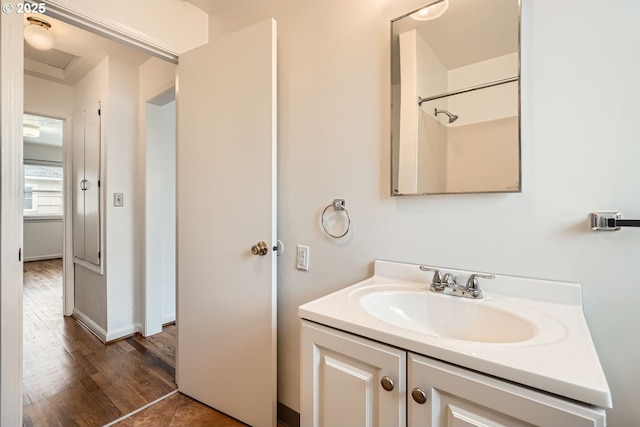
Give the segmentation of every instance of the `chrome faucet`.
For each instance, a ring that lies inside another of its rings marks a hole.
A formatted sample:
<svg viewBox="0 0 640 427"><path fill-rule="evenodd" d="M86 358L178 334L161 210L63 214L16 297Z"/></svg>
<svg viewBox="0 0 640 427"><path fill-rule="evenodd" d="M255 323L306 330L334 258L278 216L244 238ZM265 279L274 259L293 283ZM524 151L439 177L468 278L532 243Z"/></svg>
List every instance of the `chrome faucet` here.
<svg viewBox="0 0 640 427"><path fill-rule="evenodd" d="M450 295L458 296L475 299L480 299L483 297L479 285L478 278L494 279L495 275L491 274L483 274L477 273L471 274L464 287L457 284L457 278L451 273L447 273L443 274L440 270L434 268L423 266L419 266L420 270L425 271L433 271L434 275L430 287L430 291Z"/></svg>
<svg viewBox="0 0 640 427"><path fill-rule="evenodd" d="M434 272L433 278L430 286L430 290L434 292L443 292L445 287L444 277L440 270L424 266L420 266L420 270L425 271L430 271ZM451 280L451 278L447 276L447 280ZM454 279L455 282L455 276Z"/></svg>
<svg viewBox="0 0 640 427"><path fill-rule="evenodd" d="M478 278L492 279L495 278L495 274L485 274L475 273L471 274L466 283L464 291L465 296L476 299L482 298L482 292L479 287Z"/></svg>

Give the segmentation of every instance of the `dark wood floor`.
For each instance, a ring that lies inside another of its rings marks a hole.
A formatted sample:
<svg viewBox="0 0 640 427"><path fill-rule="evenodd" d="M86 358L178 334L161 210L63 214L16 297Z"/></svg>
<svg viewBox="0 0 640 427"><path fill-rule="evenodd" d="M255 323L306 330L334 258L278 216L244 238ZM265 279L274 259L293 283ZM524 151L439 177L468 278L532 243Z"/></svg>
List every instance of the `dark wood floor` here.
<svg viewBox="0 0 640 427"><path fill-rule="evenodd" d="M115 427L139 427L143 426L164 427L205 427L209 426L222 427L246 427L246 424L240 422L208 407L180 393L176 393L157 403L152 406L137 413L113 425Z"/></svg>
<svg viewBox="0 0 640 427"><path fill-rule="evenodd" d="M171 325L164 328L162 333L146 339L138 335L108 344L103 343L71 318L62 316L62 260L50 260L24 263L24 325L23 426L44 427L97 427L110 423L175 390L175 326ZM118 424L124 426L233 426L242 424L182 395L178 394L162 401ZM173 403L174 411L165 425L160 422L172 410L167 408Z"/></svg>

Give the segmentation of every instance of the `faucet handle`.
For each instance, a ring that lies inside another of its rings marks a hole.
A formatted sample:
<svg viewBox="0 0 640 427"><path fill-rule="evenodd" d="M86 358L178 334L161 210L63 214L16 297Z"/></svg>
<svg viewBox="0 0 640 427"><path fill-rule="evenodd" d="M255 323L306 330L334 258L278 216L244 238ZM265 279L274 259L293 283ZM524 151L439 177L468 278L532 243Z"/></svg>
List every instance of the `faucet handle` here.
<svg viewBox="0 0 640 427"><path fill-rule="evenodd" d="M432 268L424 266L419 266L420 270L425 271L430 271L434 272L433 278L431 284L431 285L432 290L436 290L434 289L440 290L444 289L443 278L441 271L435 268Z"/></svg>
<svg viewBox="0 0 640 427"><path fill-rule="evenodd" d="M451 273L447 273L443 275L442 281L443 285L447 286L452 286L457 284L457 280L456 276Z"/></svg>
<svg viewBox="0 0 640 427"><path fill-rule="evenodd" d="M471 274L467 281L464 292L471 294L475 298L482 298L482 293L479 287L478 277L479 278L491 279L495 278L495 274L485 274L475 273Z"/></svg>

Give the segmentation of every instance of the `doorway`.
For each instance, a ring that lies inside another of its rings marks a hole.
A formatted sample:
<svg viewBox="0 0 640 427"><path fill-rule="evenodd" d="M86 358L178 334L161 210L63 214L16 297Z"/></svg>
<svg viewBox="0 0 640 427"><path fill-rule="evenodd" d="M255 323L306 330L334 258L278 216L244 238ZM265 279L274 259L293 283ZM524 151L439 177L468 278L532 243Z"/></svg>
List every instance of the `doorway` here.
<svg viewBox="0 0 640 427"><path fill-rule="evenodd" d="M24 233L23 249L25 262L49 259L63 258L64 200L64 150L63 146L64 120L45 116L25 113L23 125L24 129L24 159L23 176L24 180L23 201Z"/></svg>
<svg viewBox="0 0 640 427"><path fill-rule="evenodd" d="M145 226L146 234L145 287L143 336L150 336L161 332L163 325L176 321L176 109L175 86L148 100L145 104L146 151L146 222Z"/></svg>
<svg viewBox="0 0 640 427"><path fill-rule="evenodd" d="M121 308L120 301L102 299L108 297L95 292L99 285L108 286L106 276L97 272L93 277L98 279L91 283L78 274L75 318L64 317L60 309L61 297L62 263L51 263L35 257L26 264L24 275L31 289L45 283L48 296L54 296L45 303L32 294L24 297L24 312L34 305L53 309L24 319L24 359L24 425L58 425L53 417L65 417L59 425L102 425L175 390L175 326L162 327L171 321L171 314L161 317L157 334L147 340L133 333L142 332L144 321L140 294L145 272L143 263L131 262L133 266L125 277L135 284L130 293L135 295L127 300L134 308L125 310L131 321L122 328L106 323L105 318L111 320L119 316L110 311L101 319L102 312L91 312L79 303L80 291L98 304ZM138 128L146 126L135 110L143 99L140 108L145 109L144 94L137 91L137 76L122 71L134 71L151 58L147 53L134 51L92 34L79 32L79 28L46 18L58 27L65 26L73 40L73 57L62 72L53 72L54 65L33 67L37 53L25 58L25 109L66 116L64 132L70 138L59 159L66 162L62 174L67 177L64 224L65 248L64 266L70 265L64 278L65 291L71 286L69 305L64 308L64 316L74 315L74 282L76 270L73 253L72 193L77 184L73 177L71 117L86 104L97 101L101 89L91 90L106 79L85 77L105 62L91 62L94 57L109 56L109 73L122 73L110 80L127 81L127 88L118 87L117 95L109 92L110 110L105 109L112 123L119 122L111 128L111 163L106 170L111 181L104 180L101 194L102 212L106 212L105 227L117 232L139 220L143 231L147 220L172 209L164 204L149 210L146 218L137 212L145 210L145 182L138 180L136 162L141 161L146 154L138 148ZM126 259L137 261L145 257L142 232L138 237L129 232L126 236L118 236L116 252L130 251ZM125 270L112 255L109 259L112 278ZM24 205L36 206L36 187L30 186ZM157 85L155 70L146 67L148 73L139 77L147 83ZM95 333L96 324L106 332L115 331L116 340L106 345L101 341L113 339L106 334ZM79 325L75 320L82 314L98 321ZM175 86L175 70L160 76ZM61 34L58 38L57 54L66 47ZM125 194L118 207L114 197L116 193ZM123 128L129 129L124 137L130 137L130 143L123 144ZM90 50L86 58L82 58L81 44ZM115 148L117 144L132 148L128 151ZM166 178L162 167L156 167L156 172ZM94 188L101 186L100 181L93 181ZM25 150L25 160L33 157ZM154 95L167 89L164 85ZM78 73L84 66L86 75ZM160 245L172 244L164 239ZM45 323L38 323L38 318L46 319ZM171 121L163 117L163 125ZM29 231L25 225L27 244ZM110 241L115 248L116 237ZM28 305L30 299L39 302ZM126 103L127 110L119 108ZM165 105L152 105L161 109ZM124 116L126 120L115 120Z"/></svg>

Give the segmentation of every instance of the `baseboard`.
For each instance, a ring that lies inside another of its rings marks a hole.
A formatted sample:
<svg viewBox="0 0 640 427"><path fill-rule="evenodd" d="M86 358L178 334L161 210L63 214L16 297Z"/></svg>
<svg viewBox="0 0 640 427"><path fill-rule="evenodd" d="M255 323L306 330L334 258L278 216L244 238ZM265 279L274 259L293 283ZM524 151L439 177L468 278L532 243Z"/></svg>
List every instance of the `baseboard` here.
<svg viewBox="0 0 640 427"><path fill-rule="evenodd" d="M36 256L26 257L24 258L24 262L38 261L55 259L59 259L63 257L63 255L61 254L55 254L51 255L46 255Z"/></svg>
<svg viewBox="0 0 640 427"><path fill-rule="evenodd" d="M106 342L112 341L133 335L141 331L141 325L131 325L129 326L123 327L116 330L107 332L106 337Z"/></svg>
<svg viewBox="0 0 640 427"><path fill-rule="evenodd" d="M72 316L84 327L98 338L103 342L107 342L107 332L103 328L98 325L86 315L74 308Z"/></svg>
<svg viewBox="0 0 640 427"><path fill-rule="evenodd" d="M282 424L287 427L300 427L300 414L278 401L277 404L277 414L279 425Z"/></svg>

